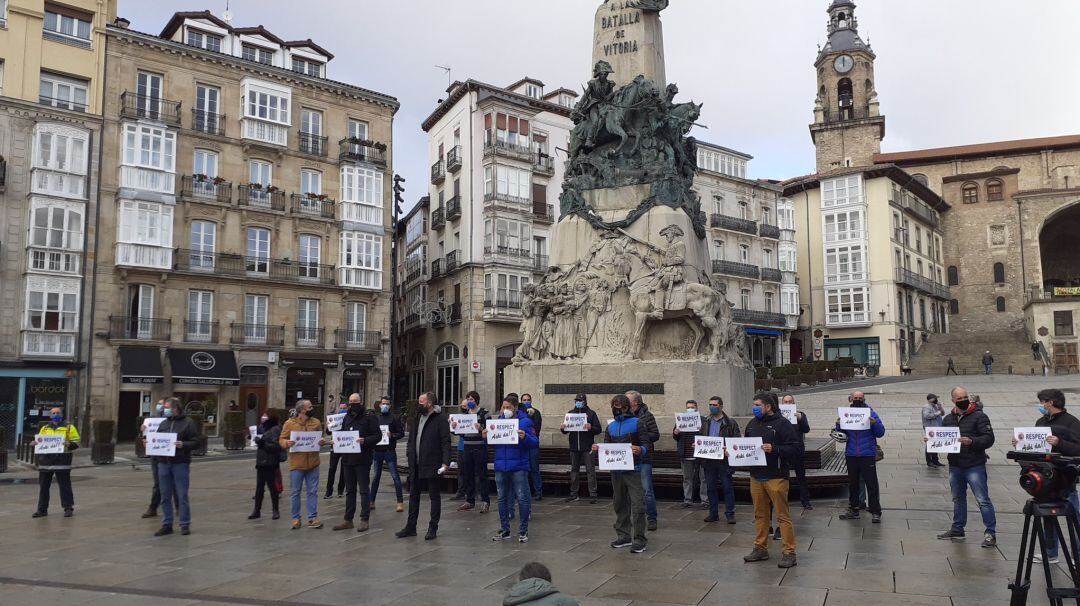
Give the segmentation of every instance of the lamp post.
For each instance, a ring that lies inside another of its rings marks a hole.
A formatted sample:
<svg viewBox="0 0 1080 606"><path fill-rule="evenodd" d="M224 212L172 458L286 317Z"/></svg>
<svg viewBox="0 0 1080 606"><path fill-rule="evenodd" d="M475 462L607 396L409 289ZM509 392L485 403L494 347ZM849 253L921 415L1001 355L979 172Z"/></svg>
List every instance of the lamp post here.
<svg viewBox="0 0 1080 606"><path fill-rule="evenodd" d="M397 300L396 295L398 287L397 261L398 257L398 242L397 238L399 218L404 200L404 189L405 178L399 175L394 175L393 182L394 200L392 209L391 282L391 294L390 327L389 331L390 349L388 369L388 395L392 405L396 403L396 378L394 372L394 366L396 358L396 350Z"/></svg>

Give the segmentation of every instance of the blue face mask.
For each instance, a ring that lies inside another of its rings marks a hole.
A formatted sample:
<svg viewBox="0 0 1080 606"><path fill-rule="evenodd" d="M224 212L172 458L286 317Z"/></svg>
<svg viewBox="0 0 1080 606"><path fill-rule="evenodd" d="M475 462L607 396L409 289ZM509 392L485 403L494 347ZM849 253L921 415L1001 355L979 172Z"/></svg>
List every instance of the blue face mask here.
<svg viewBox="0 0 1080 606"><path fill-rule="evenodd" d="M467 408L471 410L476 408L477 407L477 403L471 400L467 401Z"/></svg>
<svg viewBox="0 0 1080 606"><path fill-rule="evenodd" d="M720 407L714 406L710 406L710 411L712 415L718 415L721 411Z"/></svg>
<svg viewBox="0 0 1080 606"><path fill-rule="evenodd" d="M584 403L581 401L576 401L575 403L575 407L576 409L580 409L584 408Z"/></svg>
<svg viewBox="0 0 1080 606"><path fill-rule="evenodd" d="M762 419L764 417L764 413L762 407L758 406L753 406L752 411L753 415L758 419Z"/></svg>
<svg viewBox="0 0 1080 606"><path fill-rule="evenodd" d="M166 418L170 418L173 416L173 412L172 408L166 408L168 409L163 409L163 416Z"/></svg>
<svg viewBox="0 0 1080 606"><path fill-rule="evenodd" d="M390 408L390 406L385 404L380 406L380 409L381 413L385 414L389 412Z"/></svg>
<svg viewBox="0 0 1080 606"><path fill-rule="evenodd" d="M51 420L54 424L58 424L62 422L63 418L64 417L60 414L55 414L51 415Z"/></svg>
<svg viewBox="0 0 1080 606"><path fill-rule="evenodd" d="M161 414L163 410L163 405L161 404L157 404L156 407L156 412L159 414Z"/></svg>
<svg viewBox="0 0 1080 606"><path fill-rule="evenodd" d="M1045 416L1049 414L1048 410L1045 406L1041 405L1040 405L1038 409L1041 415Z"/></svg>
<svg viewBox="0 0 1080 606"><path fill-rule="evenodd" d="M531 401L524 401L523 400L522 405L525 409L527 409L531 408Z"/></svg>

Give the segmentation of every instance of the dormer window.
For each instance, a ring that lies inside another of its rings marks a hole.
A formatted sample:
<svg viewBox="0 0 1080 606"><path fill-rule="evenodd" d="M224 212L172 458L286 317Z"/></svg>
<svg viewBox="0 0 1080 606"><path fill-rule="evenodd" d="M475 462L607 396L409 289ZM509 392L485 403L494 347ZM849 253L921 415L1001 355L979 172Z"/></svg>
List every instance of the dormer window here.
<svg viewBox="0 0 1080 606"><path fill-rule="evenodd" d="M559 97L559 104L565 107L573 107L573 97L568 94L561 94Z"/></svg>
<svg viewBox="0 0 1080 606"><path fill-rule="evenodd" d="M273 65L274 51L245 43L242 47L242 58L246 60L253 61L268 65Z"/></svg>
<svg viewBox="0 0 1080 606"><path fill-rule="evenodd" d="M324 64L316 61L293 56L292 59L292 71L310 76L319 78L323 77Z"/></svg>
<svg viewBox="0 0 1080 606"><path fill-rule="evenodd" d="M222 49L223 37L198 30L189 28L187 32L187 38L186 43L190 46L201 48L212 52L216 52L220 53Z"/></svg>
<svg viewBox="0 0 1080 606"><path fill-rule="evenodd" d="M542 95L542 89L540 86L530 83L526 83L526 95L536 99L540 99Z"/></svg>

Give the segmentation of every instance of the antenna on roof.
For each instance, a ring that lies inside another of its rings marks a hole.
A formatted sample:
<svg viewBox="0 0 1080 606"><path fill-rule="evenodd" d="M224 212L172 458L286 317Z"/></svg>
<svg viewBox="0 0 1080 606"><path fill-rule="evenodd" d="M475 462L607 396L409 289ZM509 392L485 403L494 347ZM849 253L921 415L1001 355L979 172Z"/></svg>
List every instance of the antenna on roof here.
<svg viewBox="0 0 1080 606"><path fill-rule="evenodd" d="M230 1L226 0L226 6L225 10L223 14L223 20L231 25L231 21L233 20L233 14L229 8L229 2Z"/></svg>
<svg viewBox="0 0 1080 606"><path fill-rule="evenodd" d="M436 68L443 70L446 72L448 80L448 88L452 83L452 77L451 79L452 67L448 66L435 65Z"/></svg>

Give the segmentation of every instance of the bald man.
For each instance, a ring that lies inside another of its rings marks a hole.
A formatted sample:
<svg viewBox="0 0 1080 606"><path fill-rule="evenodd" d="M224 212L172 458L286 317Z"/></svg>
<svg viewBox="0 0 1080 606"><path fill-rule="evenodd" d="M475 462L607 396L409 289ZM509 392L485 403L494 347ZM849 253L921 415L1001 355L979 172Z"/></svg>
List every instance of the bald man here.
<svg viewBox="0 0 1080 606"><path fill-rule="evenodd" d="M996 517L994 507L989 496L986 466L988 458L986 451L994 445L995 438L989 417L969 397L967 390L962 387L956 387L950 392L954 406L951 413L942 420L942 427L958 427L960 431L961 452L948 455L950 484L954 508L951 528L936 538L958 542L964 541L967 516L967 491L970 486L978 504L985 528L982 544L983 549L996 547Z"/></svg>
<svg viewBox="0 0 1080 606"><path fill-rule="evenodd" d="M48 511L52 477L56 477L59 488L61 503L64 510L64 517L73 517L74 499L71 485L72 451L78 448L79 433L73 424L64 422L63 412L61 408L55 407L50 410L49 423L39 429L38 436L50 436L59 435L64 436L64 452L60 454L49 454L37 455L36 459L39 472L39 499L36 511L32 517L37 518L46 516Z"/></svg>
<svg viewBox="0 0 1080 606"><path fill-rule="evenodd" d="M868 508L872 516L872 522L876 524L880 523L882 514L879 485L876 469L877 441L885 435L885 427L877 413L871 409L870 416L870 428L865 430L856 430L842 429L838 418L834 428L847 436L845 453L849 479L849 508L838 516L842 520L856 520L860 518L859 503L860 485L865 483L868 500ZM854 408L869 408L863 391L854 391L849 398L850 406Z"/></svg>

